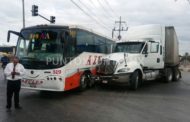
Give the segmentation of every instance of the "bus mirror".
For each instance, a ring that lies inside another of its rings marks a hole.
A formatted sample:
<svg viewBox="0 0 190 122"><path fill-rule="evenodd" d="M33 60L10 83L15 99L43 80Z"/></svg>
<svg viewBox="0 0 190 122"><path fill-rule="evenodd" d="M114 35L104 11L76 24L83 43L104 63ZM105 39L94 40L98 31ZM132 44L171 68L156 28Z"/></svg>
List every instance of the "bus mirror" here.
<svg viewBox="0 0 190 122"><path fill-rule="evenodd" d="M24 37L21 35L21 33L13 31L10 31L9 29L7 37L7 42L11 41L10 40L10 34L12 33L20 37Z"/></svg>

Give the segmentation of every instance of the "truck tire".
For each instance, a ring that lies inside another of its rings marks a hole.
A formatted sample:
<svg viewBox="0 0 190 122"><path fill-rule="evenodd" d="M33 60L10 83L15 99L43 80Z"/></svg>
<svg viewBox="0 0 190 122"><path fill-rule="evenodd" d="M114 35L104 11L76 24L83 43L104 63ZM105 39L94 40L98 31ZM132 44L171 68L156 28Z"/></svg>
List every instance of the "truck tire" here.
<svg viewBox="0 0 190 122"><path fill-rule="evenodd" d="M137 71L136 71L132 74L129 84L129 86L131 90L137 90L139 84L140 76L139 72Z"/></svg>
<svg viewBox="0 0 190 122"><path fill-rule="evenodd" d="M83 91L87 88L88 84L88 79L86 74L84 74L81 76L79 90L82 91Z"/></svg>
<svg viewBox="0 0 190 122"><path fill-rule="evenodd" d="M173 81L179 81L179 80L181 76L180 70L177 68L176 67L173 71Z"/></svg>
<svg viewBox="0 0 190 122"><path fill-rule="evenodd" d="M172 81L173 77L173 73L171 68L166 68L165 71L165 82L168 83Z"/></svg>

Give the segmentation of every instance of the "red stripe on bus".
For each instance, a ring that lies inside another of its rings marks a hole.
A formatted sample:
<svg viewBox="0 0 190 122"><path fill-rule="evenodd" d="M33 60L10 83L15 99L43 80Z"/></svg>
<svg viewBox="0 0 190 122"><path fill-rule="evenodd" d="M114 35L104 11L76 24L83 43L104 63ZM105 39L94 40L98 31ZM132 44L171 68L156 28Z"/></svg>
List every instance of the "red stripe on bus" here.
<svg viewBox="0 0 190 122"><path fill-rule="evenodd" d="M69 77L68 76L65 80L65 91L68 90L69 90L79 87L80 83L81 76L83 73L83 71L79 72L78 72ZM95 68L91 70L91 73L94 75L96 75L96 68Z"/></svg>
<svg viewBox="0 0 190 122"><path fill-rule="evenodd" d="M68 90L73 89L79 87L80 83L80 78L83 72L78 72L76 73L71 76L66 78L65 81L65 91Z"/></svg>

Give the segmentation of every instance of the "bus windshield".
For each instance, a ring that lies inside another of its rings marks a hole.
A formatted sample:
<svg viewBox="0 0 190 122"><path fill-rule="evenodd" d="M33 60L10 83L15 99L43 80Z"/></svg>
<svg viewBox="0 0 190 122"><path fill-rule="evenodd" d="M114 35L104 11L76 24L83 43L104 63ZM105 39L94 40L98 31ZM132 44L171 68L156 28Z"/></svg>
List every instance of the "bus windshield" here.
<svg viewBox="0 0 190 122"><path fill-rule="evenodd" d="M29 30L24 30L21 32L24 38L19 38L17 49L17 55L20 59L21 63L26 67L24 68L33 69L46 69L57 68L63 66L62 60L64 55L64 44L59 37L63 32L63 30L53 29L54 30L42 29L27 29ZM61 36L61 38L69 38L65 36L66 37Z"/></svg>
<svg viewBox="0 0 190 122"><path fill-rule="evenodd" d="M144 42L124 42L122 43L117 43L115 50L115 52L119 52L134 53L140 53L144 45Z"/></svg>

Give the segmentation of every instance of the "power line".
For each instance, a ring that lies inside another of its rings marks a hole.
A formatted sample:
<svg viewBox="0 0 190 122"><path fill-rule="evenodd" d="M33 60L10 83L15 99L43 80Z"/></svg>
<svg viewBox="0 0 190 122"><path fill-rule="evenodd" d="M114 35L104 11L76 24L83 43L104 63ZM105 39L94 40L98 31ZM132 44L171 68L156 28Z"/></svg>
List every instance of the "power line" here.
<svg viewBox="0 0 190 122"><path fill-rule="evenodd" d="M106 14L106 10L104 9L103 13L102 11L103 17L101 15L101 18L105 18L107 20L112 20L107 22L110 22L114 21L114 18L113 20L114 17L110 17L110 16ZM96 7L98 6L94 4L96 3L92 0L89 0L87 1L91 3L90 4L95 10L100 8ZM102 5L101 3L101 7L104 7ZM113 27L112 25L111 29ZM100 6L100 3L99 4ZM110 23L110 24L111 24L112 23Z"/></svg>
<svg viewBox="0 0 190 122"><path fill-rule="evenodd" d="M92 6L94 6L94 8L97 8L95 7L96 6L93 0L90 0L91 4L92 4ZM104 17L109 18L109 16L106 13L103 13ZM100 6L102 7L101 5ZM98 2L100 2L98 1ZM100 3L99 3L100 4ZM105 12L105 11L104 11Z"/></svg>
<svg viewBox="0 0 190 122"><path fill-rule="evenodd" d="M97 0L103 11L105 12L105 16L109 17L110 19L110 16L112 20L114 17L108 12L110 11L107 11L103 4L98 0Z"/></svg>
<svg viewBox="0 0 190 122"><path fill-rule="evenodd" d="M96 21L97 25L98 24L105 29L111 31L104 25L102 25L102 23L98 21L93 17L89 14L75 2L72 0L70 0L73 4L81 10L85 15L89 17L95 21Z"/></svg>
<svg viewBox="0 0 190 122"><path fill-rule="evenodd" d="M110 9L114 16L115 15L117 18L118 16L118 14L113 10L111 6L107 0L104 0L104 1Z"/></svg>
<svg viewBox="0 0 190 122"><path fill-rule="evenodd" d="M106 25L106 23L104 23L102 20L99 19L99 17L96 15L96 13L93 12L85 3L80 0L78 0L82 6L83 5L88 10L88 12L91 12L94 15L94 18L96 18L97 20L101 21L103 25L103 24ZM109 27L111 29L112 27ZM108 26L107 26L108 27Z"/></svg>

